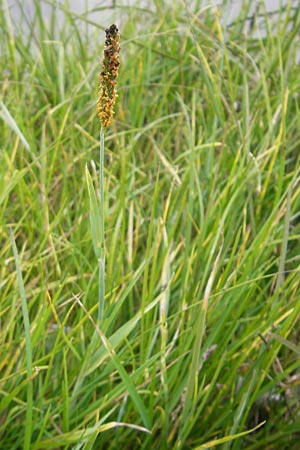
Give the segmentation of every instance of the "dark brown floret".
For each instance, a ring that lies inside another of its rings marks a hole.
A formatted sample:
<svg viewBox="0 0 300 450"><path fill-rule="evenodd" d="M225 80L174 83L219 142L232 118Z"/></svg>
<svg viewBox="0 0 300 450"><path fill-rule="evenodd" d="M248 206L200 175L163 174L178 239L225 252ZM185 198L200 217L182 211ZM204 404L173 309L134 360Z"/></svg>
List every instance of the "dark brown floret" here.
<svg viewBox="0 0 300 450"><path fill-rule="evenodd" d="M114 113L113 109L117 95L116 89L119 65L120 65L119 58L120 47L119 45L120 35L117 26L113 24L109 28L105 30L106 34L105 46L103 54L104 55L102 63L103 70L101 71L100 76L99 97L97 105L98 114L101 123L103 127L107 127L109 124Z"/></svg>

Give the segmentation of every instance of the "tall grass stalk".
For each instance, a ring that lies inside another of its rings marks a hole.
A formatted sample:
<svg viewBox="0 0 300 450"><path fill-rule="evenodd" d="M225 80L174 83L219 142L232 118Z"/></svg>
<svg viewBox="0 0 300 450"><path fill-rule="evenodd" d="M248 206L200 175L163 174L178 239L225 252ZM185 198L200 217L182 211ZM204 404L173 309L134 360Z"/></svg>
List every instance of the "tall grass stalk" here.
<svg viewBox="0 0 300 450"><path fill-rule="evenodd" d="M106 31L106 40L103 54L102 69L100 75L99 92L99 96L97 104L98 115L100 120L100 141L99 164L99 173L100 207L98 204L93 185L88 174L88 185L90 201L90 216L92 236L95 253L98 260L99 283L98 312L98 322L101 322L103 317L105 297L105 254L106 250L105 241L105 217L104 172L105 130L110 123L114 112L114 107L117 95L116 90L119 66L119 54L120 48L119 43L120 35L117 27L113 24Z"/></svg>
<svg viewBox="0 0 300 450"><path fill-rule="evenodd" d="M104 130L102 124L100 127L100 143L99 176L100 204L100 220L101 218L100 231L101 235L100 238L100 253L98 261L99 265L99 299L98 318L98 322L101 322L103 316L105 296L105 254L106 250L105 245L105 223L104 216L105 212L104 195Z"/></svg>

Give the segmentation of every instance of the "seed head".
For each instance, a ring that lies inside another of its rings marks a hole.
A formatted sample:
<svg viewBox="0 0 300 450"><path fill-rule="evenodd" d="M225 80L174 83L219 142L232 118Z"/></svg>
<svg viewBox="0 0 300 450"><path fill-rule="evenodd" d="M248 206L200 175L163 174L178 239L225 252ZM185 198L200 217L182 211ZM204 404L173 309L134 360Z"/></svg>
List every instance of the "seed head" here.
<svg viewBox="0 0 300 450"><path fill-rule="evenodd" d="M113 24L109 28L105 30L106 36L105 45L103 54L102 69L100 73L99 96L97 107L98 115L101 123L104 128L108 126L114 113L114 106L117 95L116 89L119 65L119 56L120 48L119 44L120 36L117 26Z"/></svg>

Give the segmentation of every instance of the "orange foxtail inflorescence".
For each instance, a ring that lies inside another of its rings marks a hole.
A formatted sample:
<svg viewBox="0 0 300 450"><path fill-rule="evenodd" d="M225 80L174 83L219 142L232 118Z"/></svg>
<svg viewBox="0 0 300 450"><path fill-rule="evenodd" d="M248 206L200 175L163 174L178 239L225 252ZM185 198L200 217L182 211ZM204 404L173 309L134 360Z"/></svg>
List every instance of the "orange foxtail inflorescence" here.
<svg viewBox="0 0 300 450"><path fill-rule="evenodd" d="M106 36L103 60L102 65L102 70L100 74L99 99L98 98L97 108L98 114L101 124L105 129L108 126L114 113L114 106L117 95L116 87L119 67L119 56L120 48L119 44L120 36L117 26L113 24L109 28L105 30Z"/></svg>

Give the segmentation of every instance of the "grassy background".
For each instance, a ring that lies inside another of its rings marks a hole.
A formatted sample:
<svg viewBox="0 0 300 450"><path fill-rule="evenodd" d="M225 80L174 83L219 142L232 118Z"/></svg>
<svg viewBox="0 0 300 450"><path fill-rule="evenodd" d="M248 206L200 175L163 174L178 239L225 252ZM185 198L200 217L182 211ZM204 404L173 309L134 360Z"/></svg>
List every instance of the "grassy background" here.
<svg viewBox="0 0 300 450"><path fill-rule="evenodd" d="M41 16L40 2L35 2L36 14L27 34L12 23L5 2L0 3L1 86L0 131L1 284L0 323L0 445L1 449L183 449L216 448L216 438L221 449L299 449L299 339L300 131L299 10L286 7L275 21L260 8L257 12L266 32L260 37L256 26L244 33L249 4L245 6L236 22L226 29L221 25L216 9L188 8L178 1L170 8L162 2L151 2L148 8L129 8L121 24L121 62L118 101L114 120L106 135L105 196L107 255L105 312L100 329L95 332L98 297L97 263L92 246L85 168L87 163L97 186L99 121L96 116L97 83L106 23L90 23L86 33L87 18L77 17L64 5L65 21L60 29L55 12L45 21ZM240 435L262 424L253 432Z"/></svg>

